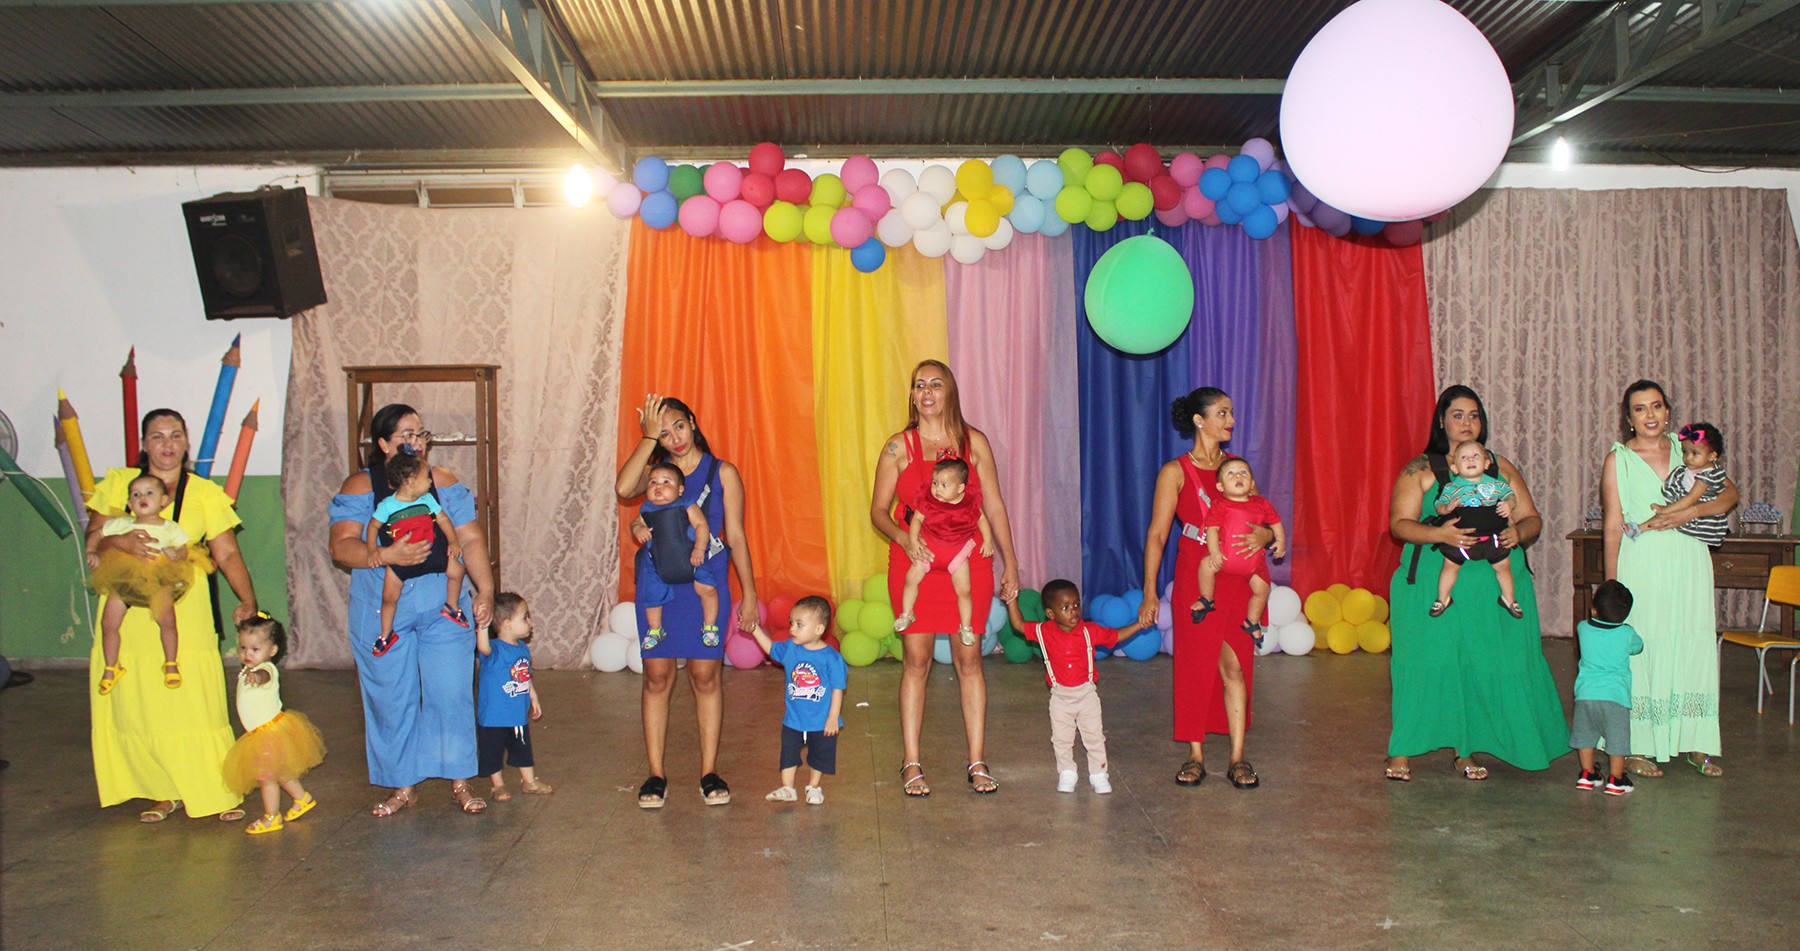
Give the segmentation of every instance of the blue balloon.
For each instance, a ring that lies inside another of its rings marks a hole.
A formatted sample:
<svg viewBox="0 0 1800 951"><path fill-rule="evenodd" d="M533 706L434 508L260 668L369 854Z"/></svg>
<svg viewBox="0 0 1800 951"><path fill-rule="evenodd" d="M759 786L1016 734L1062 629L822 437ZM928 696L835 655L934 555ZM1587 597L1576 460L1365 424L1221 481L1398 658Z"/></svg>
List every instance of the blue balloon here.
<svg viewBox="0 0 1800 951"><path fill-rule="evenodd" d="M1370 236L1381 233L1385 226L1385 222L1363 218L1358 216L1351 216L1352 230L1361 235Z"/></svg>
<svg viewBox="0 0 1800 951"><path fill-rule="evenodd" d="M1279 227L1279 220L1271 205L1259 205L1243 218L1242 225L1245 233L1254 239L1261 240L1271 237Z"/></svg>
<svg viewBox="0 0 1800 951"><path fill-rule="evenodd" d="M1225 203L1229 205L1234 212L1241 216L1247 215L1257 207L1266 207L1259 197L1255 184L1248 182L1234 182L1228 191Z"/></svg>
<svg viewBox="0 0 1800 951"><path fill-rule="evenodd" d="M1100 618L1108 603L1117 600L1116 596L1108 594L1100 594L1086 601L1083 606L1086 619L1104 623Z"/></svg>
<svg viewBox="0 0 1800 951"><path fill-rule="evenodd" d="M949 665L953 661L949 635L939 635L934 638L933 657L936 663Z"/></svg>
<svg viewBox="0 0 1800 951"><path fill-rule="evenodd" d="M1029 193L1016 197L1013 209L1007 217L1015 230L1020 233L1036 233L1045 224L1046 212L1044 203Z"/></svg>
<svg viewBox="0 0 1800 951"><path fill-rule="evenodd" d="M1003 185L1012 191L1016 199L1027 187L1028 172L1023 160L1015 155L1005 154L996 157L990 164L992 177L995 184Z"/></svg>
<svg viewBox="0 0 1800 951"><path fill-rule="evenodd" d="M1122 598L1115 596L1106 596L1105 604L1096 608L1094 620L1107 627L1122 628L1132 623L1136 617L1136 611Z"/></svg>
<svg viewBox="0 0 1800 951"><path fill-rule="evenodd" d="M1224 169L1215 167L1206 169L1202 172L1198 185L1199 189L1203 196L1215 202L1222 201L1228 192L1232 183L1231 175Z"/></svg>
<svg viewBox="0 0 1800 951"><path fill-rule="evenodd" d="M1235 210L1228 201L1219 201L1215 207L1215 214L1223 225L1235 225L1241 223L1243 219L1243 214Z"/></svg>
<svg viewBox="0 0 1800 951"><path fill-rule="evenodd" d="M886 246L877 238L871 238L850 252L851 262L858 271L864 273L872 273L881 267L885 261L886 253Z"/></svg>
<svg viewBox="0 0 1800 951"><path fill-rule="evenodd" d="M1161 650L1161 633L1154 626L1141 631L1120 645L1120 651L1133 660L1143 661L1153 659Z"/></svg>
<svg viewBox="0 0 1800 951"><path fill-rule="evenodd" d="M1026 180L1026 189L1035 197L1042 201L1053 201L1064 185L1064 177L1060 166L1053 160L1045 159L1033 163L1027 171Z"/></svg>
<svg viewBox="0 0 1800 951"><path fill-rule="evenodd" d="M1143 599L1143 593L1141 589L1133 589L1121 596L1123 601L1127 604L1134 617L1140 609Z"/></svg>
<svg viewBox="0 0 1800 951"><path fill-rule="evenodd" d="M1106 659L1112 656L1112 650L1104 647L1094 647L1094 655L1096 660L1101 660Z"/></svg>
<svg viewBox="0 0 1800 951"><path fill-rule="evenodd" d="M1263 170L1259 162L1252 156L1241 154L1232 158L1226 167L1230 178L1235 182L1253 183L1262 174Z"/></svg>
<svg viewBox="0 0 1800 951"><path fill-rule="evenodd" d="M651 156L639 160L634 167L632 182L642 191L648 193L662 191L668 187L670 171L666 162L659 157Z"/></svg>
<svg viewBox="0 0 1800 951"><path fill-rule="evenodd" d="M1291 192L1289 181L1281 172L1272 169L1257 177L1256 186L1260 200L1265 204L1272 205L1286 202Z"/></svg>
<svg viewBox="0 0 1800 951"><path fill-rule="evenodd" d="M645 224L654 229L661 230L670 227L677 219L678 205L672 194L666 190L650 192L644 196L640 205L639 214Z"/></svg>
<svg viewBox="0 0 1800 951"><path fill-rule="evenodd" d="M1038 232L1041 236L1053 238L1062 236L1069 230L1070 224L1058 215L1052 214L1046 214Z"/></svg>

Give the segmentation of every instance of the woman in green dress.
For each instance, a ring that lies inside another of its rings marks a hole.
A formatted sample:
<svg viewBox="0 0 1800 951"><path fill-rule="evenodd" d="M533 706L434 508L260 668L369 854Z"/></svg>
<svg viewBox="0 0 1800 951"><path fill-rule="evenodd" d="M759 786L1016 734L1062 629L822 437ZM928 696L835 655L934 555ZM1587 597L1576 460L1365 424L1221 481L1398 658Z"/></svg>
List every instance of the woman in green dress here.
<svg viewBox="0 0 1800 951"><path fill-rule="evenodd" d="M1653 514L1650 505L1663 503L1663 483L1681 459L1669 400L1659 383L1640 379L1626 389L1621 406L1621 438L1606 455L1601 473L1605 578L1618 580L1631 590L1634 599L1629 621L1644 641L1644 652L1632 657L1631 753L1626 767L1639 776L1662 776L1659 766L1681 752L1703 776L1718 777L1723 771L1711 758L1721 753L1718 713L1718 662L1714 608L1713 565L1705 543L1672 529L1697 516L1729 513L1738 504L1738 488L1729 479L1717 498L1675 515Z"/></svg>
<svg viewBox="0 0 1800 951"><path fill-rule="evenodd" d="M1467 780L1486 780L1489 770L1472 759L1475 752L1487 753L1520 769L1539 770L1571 749L1561 701L1542 651L1534 587L1521 550L1537 539L1542 523L1525 480L1509 460L1494 453L1489 472L1508 482L1517 496L1502 511L1511 524L1496 540L1508 550L1520 616L1516 618L1502 605L1494 571L1460 571L1449 608L1434 618L1430 614L1444 557L1434 545L1472 546L1476 535L1453 519L1434 526L1421 519L1421 513L1435 510L1448 449L1468 439L1487 444L1488 418L1476 392L1460 384L1445 389L1437 401L1426 451L1405 465L1394 486L1390 508L1390 532L1405 546L1390 588L1392 647L1392 725L1385 776L1394 782L1411 780L1409 758L1444 748L1454 749L1456 772Z"/></svg>

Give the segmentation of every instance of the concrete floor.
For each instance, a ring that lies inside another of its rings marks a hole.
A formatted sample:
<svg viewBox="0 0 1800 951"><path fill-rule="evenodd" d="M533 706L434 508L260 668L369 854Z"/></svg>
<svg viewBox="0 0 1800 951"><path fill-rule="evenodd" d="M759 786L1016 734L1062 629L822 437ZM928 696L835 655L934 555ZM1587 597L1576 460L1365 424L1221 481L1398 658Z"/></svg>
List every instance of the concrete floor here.
<svg viewBox="0 0 1800 951"><path fill-rule="evenodd" d="M727 671L725 773L738 799L728 808L704 808L698 793L691 707L682 688L672 726L670 805L656 813L633 807L643 771L635 675L544 671L538 682L549 715L534 730L542 774L558 788L553 798L520 797L472 817L453 810L445 782L424 785L422 804L384 821L369 817L359 698L351 672L293 671L283 677L289 703L321 724L333 752L307 782L323 805L281 833L253 838L213 819L139 824L137 805L95 809L83 672L51 669L0 701L0 753L13 761L0 777L0 943L9 948L388 948L436 945L694 949L831 948L1075 948L1800 947L1794 825L1796 735L1781 712L1754 713L1752 654L1733 650L1725 658L1725 779L1711 782L1684 767L1622 799L1575 791L1573 756L1536 775L1496 765L1486 784L1455 778L1448 753L1417 759L1411 785L1380 780L1387 729L1387 656L1277 657L1260 662L1251 752L1264 788L1238 792L1223 780L1224 747L1208 744L1213 776L1196 790L1171 783L1182 751L1167 740L1169 660L1101 664L1116 794L1056 794L1039 667L990 660L990 758L1005 787L997 797L975 797L962 781L961 728L951 670L937 666L930 685L925 758L935 795L903 801L897 786L896 663L852 670L839 763L824 808L763 802L776 783L780 690L777 670ZM1564 695L1573 676L1567 641L1545 643Z"/></svg>

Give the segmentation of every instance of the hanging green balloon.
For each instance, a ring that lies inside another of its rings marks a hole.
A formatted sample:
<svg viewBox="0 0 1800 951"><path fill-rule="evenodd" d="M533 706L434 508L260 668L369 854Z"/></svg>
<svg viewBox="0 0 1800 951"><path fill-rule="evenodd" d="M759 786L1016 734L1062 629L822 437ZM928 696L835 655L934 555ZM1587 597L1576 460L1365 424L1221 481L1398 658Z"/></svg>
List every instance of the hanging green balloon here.
<svg viewBox="0 0 1800 951"><path fill-rule="evenodd" d="M1083 297L1089 325L1104 342L1120 351L1133 354L1152 354L1167 348L1183 333L1193 314L1195 291L1192 276L1178 251L1154 235L1142 235L1122 241L1103 254L1090 273Z"/></svg>
<svg viewBox="0 0 1800 951"><path fill-rule="evenodd" d="M701 170L693 165L677 165L670 168L668 188L678 203L703 192L703 178Z"/></svg>

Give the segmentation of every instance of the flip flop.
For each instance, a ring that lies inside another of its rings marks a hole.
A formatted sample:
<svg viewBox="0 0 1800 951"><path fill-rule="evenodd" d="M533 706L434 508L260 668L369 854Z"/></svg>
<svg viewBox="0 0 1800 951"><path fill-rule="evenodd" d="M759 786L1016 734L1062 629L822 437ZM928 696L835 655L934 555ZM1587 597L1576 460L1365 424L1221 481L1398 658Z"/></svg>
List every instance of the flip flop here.
<svg viewBox="0 0 1800 951"><path fill-rule="evenodd" d="M151 808L142 811L139 815L140 821L144 823L156 823L164 821L170 815L181 808L182 800L169 800L169 805L166 809L161 807L162 800L153 804Z"/></svg>

